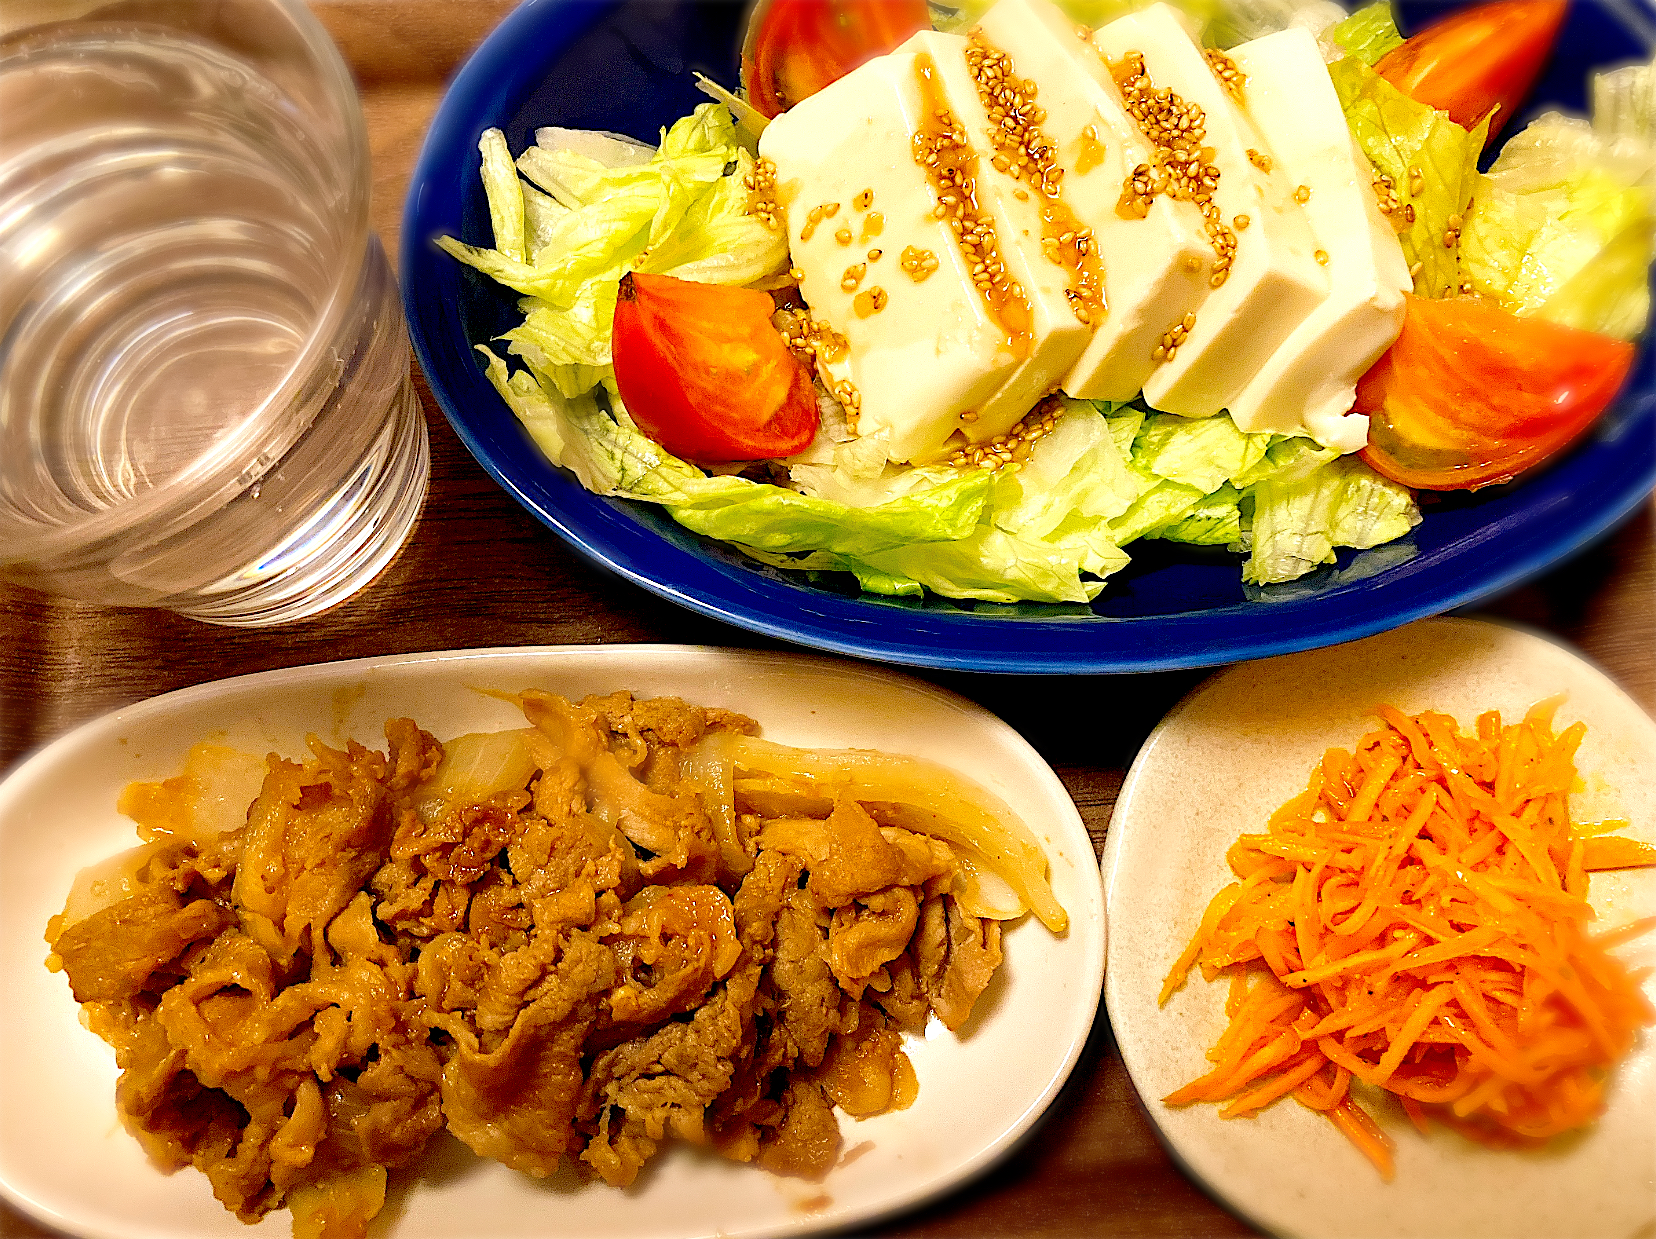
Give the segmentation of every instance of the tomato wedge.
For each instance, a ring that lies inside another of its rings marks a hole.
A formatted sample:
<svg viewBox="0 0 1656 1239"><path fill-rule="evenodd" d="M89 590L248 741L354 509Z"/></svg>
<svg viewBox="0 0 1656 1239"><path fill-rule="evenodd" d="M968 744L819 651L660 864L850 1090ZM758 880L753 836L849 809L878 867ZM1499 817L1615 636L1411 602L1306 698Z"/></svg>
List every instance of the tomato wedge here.
<svg viewBox="0 0 1656 1239"><path fill-rule="evenodd" d="M1489 130L1491 140L1506 121L1515 115L1537 78L1566 15L1567 0L1500 0L1468 8L1432 25L1386 54L1374 67L1381 76L1415 100L1448 113L1455 122L1470 130L1498 105Z"/></svg>
<svg viewBox="0 0 1656 1239"><path fill-rule="evenodd" d="M926 0L769 0L753 16L743 54L742 76L752 104L767 117L776 116L793 104L817 92L875 56L892 51L919 30L932 28Z"/></svg>
<svg viewBox="0 0 1656 1239"><path fill-rule="evenodd" d="M1532 318L1521 318L1491 303L1468 297L1432 300L1409 296L1401 336L1358 384L1355 411L1370 415L1370 434L1362 456L1381 475L1416 489L1444 490L1472 489L1508 480L1562 450L1597 418L1620 390L1636 352L1630 343Z"/></svg>
<svg viewBox="0 0 1656 1239"><path fill-rule="evenodd" d="M785 457L802 451L814 438L820 415L811 376L771 324L774 304L768 292L686 281L667 276L630 273L621 280L612 330L612 351L617 387L630 415L642 431L672 454L697 464Z"/></svg>

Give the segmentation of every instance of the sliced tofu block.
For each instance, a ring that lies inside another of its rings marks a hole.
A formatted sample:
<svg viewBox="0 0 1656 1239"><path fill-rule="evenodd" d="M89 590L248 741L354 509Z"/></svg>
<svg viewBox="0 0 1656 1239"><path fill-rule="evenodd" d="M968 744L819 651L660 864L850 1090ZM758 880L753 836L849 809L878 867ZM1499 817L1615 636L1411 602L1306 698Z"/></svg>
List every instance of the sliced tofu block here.
<svg viewBox="0 0 1656 1239"><path fill-rule="evenodd" d="M772 120L760 140L760 155L775 164L776 199L784 219L794 266L802 273L801 292L815 319L846 338L845 353L824 367L835 382L850 382L860 400L856 428L863 436L886 432L890 460L926 462L1006 433L1068 369L1091 335L1068 308L1061 271L1044 272L1037 232L1032 254L1022 243L1028 220L1009 209L1015 182L995 171L985 153L977 159L979 217L994 226L1001 260L1023 290L1016 305L995 307L978 289L967 257L924 167L916 159L915 136L937 133L938 90L949 109L976 104L963 58L964 40L957 37L932 51L904 50L878 58ZM1028 323L1016 322L1026 302Z"/></svg>
<svg viewBox="0 0 1656 1239"><path fill-rule="evenodd" d="M1143 218L1123 216L1118 209L1129 173L1152 157L1148 145L1128 116L1107 67L1091 45L1091 31L1072 22L1049 0L1000 0L978 23L986 41L1011 56L1017 74L1038 83L1038 99L1048 114L1042 128L1056 144L1063 168L1062 195L1075 215L1092 230L1103 268L1105 310L1091 341L1061 385L1076 398L1126 401L1139 393L1154 368L1153 351L1169 323L1198 308L1209 294L1208 271L1213 253L1203 233L1202 219L1193 202L1157 197Z"/></svg>
<svg viewBox="0 0 1656 1239"><path fill-rule="evenodd" d="M1229 56L1246 77L1245 108L1288 180L1310 190L1304 209L1326 265L1331 287L1328 297L1290 335L1231 404L1230 411L1240 429L1307 434L1324 445L1350 453L1367 443L1367 417L1351 413L1357 380L1398 336L1405 311L1404 292L1413 286L1394 227L1379 210L1371 164L1352 138L1314 37L1305 29L1290 29L1240 45Z"/></svg>
<svg viewBox="0 0 1656 1239"><path fill-rule="evenodd" d="M933 195L925 173L915 163L911 139L923 107L914 54L878 58L772 120L760 138L759 154L774 164L775 191L803 297L815 318L845 338L847 350L822 366L834 384L849 382L859 394L857 429L864 435L886 432L892 460L933 459L955 430L961 413L973 410L1000 388L1019 361L1004 330L976 291L948 225L933 216ZM919 282L901 268L904 251L934 257L938 270ZM883 296L883 309L871 308Z"/></svg>
<svg viewBox="0 0 1656 1239"><path fill-rule="evenodd" d="M1032 320L1026 358L994 395L978 410L978 439L985 423L1003 428L1016 422L1066 375L1092 337L1092 322L1079 319L1067 294L1073 283L1071 268L1043 252L1043 194L997 163L989 131L993 127L967 57L968 39L958 35L927 31L915 34L898 52L913 52L929 58L935 97L932 102L946 108L964 126L967 141L977 154L976 197L979 210L994 223L1000 257L1025 294Z"/></svg>
<svg viewBox="0 0 1656 1239"><path fill-rule="evenodd" d="M1329 279L1314 258L1316 245L1304 212L1295 200L1296 186L1268 156L1265 144L1170 7L1160 3L1105 25L1094 34L1093 46L1113 64L1141 57L1150 89L1157 93L1147 106L1160 109L1171 101L1159 92L1171 91L1186 108L1200 108L1204 134L1201 149L1218 175L1208 199L1207 233L1214 252L1210 258L1210 294L1198 311L1182 320L1168 316L1168 342L1177 345L1172 357L1154 370L1143 387L1147 402L1158 409L1188 416L1208 416L1224 410L1329 291ZM1122 90L1132 113L1134 84L1126 82Z"/></svg>

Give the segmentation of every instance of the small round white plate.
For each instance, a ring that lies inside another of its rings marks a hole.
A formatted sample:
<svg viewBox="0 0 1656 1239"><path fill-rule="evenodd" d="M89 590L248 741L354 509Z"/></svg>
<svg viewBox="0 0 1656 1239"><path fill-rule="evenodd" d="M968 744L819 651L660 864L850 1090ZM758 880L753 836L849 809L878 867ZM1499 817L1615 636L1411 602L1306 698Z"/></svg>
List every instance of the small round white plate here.
<svg viewBox="0 0 1656 1239"><path fill-rule="evenodd" d="M1231 879L1224 853L1240 833L1261 830L1271 812L1305 788L1314 765L1330 746L1348 747L1379 724L1367 711L1376 704L1449 713L1466 729L1488 708L1515 722L1535 702L1563 692L1558 725L1582 719L1589 729L1577 759L1586 789L1573 802L1576 820L1629 817L1629 836L1656 843L1656 724L1605 675L1566 648L1531 633L1476 620L1439 618L1353 644L1232 667L1208 679L1169 713L1140 750L1118 799L1103 858L1109 923L1106 1000L1113 1031L1134 1084L1173 1155L1232 1208L1275 1234L1336 1239L1635 1239L1656 1235L1656 1055L1650 1028L1615 1077L1606 1114L1593 1128L1536 1152L1493 1152L1442 1129L1421 1137L1396 1106L1378 1116L1397 1144L1395 1181L1388 1185L1332 1125L1288 1098L1250 1119L1221 1119L1214 1104L1168 1107L1159 1099L1208 1070L1204 1055L1224 1027L1225 982L1208 984L1197 970L1163 1009L1156 1002L1164 977L1195 931L1207 903ZM1589 893L1603 930L1656 913L1656 870L1593 874ZM1656 933L1617 949L1635 967L1656 965Z"/></svg>
<svg viewBox="0 0 1656 1239"><path fill-rule="evenodd" d="M797 745L877 748L934 758L965 772L1006 799L1042 841L1071 927L1058 937L1027 917L1004 935L1005 965L960 1037L937 1027L908 1047L921 1087L911 1109L862 1121L841 1120L847 1155L821 1185L786 1180L685 1147L668 1152L625 1192L564 1172L542 1183L477 1157L447 1136L436 1139L410 1173L395 1173L375 1239L508 1239L515 1236L626 1239L795 1235L859 1223L930 1199L989 1167L1035 1123L1072 1069L1097 1014L1104 958L1103 890L1088 835L1061 781L1008 725L966 700L898 674L820 658L662 646L601 646L454 652L354 661L265 673L174 692L88 723L23 763L0 789L0 1192L49 1225L97 1239L233 1239L290 1234L289 1214L280 1210L251 1232L212 1198L206 1178L190 1169L168 1177L156 1171L116 1120L113 1096L116 1069L111 1049L80 1025L65 980L45 970L44 923L61 906L77 869L135 843L133 825L115 812L116 795L128 781L175 774L190 744L207 736L253 752L300 753L308 731L336 744L348 736L375 743L387 718L407 714L440 737L523 725L515 708L473 690L543 687L572 697L621 689L737 709L757 719L770 739Z"/></svg>

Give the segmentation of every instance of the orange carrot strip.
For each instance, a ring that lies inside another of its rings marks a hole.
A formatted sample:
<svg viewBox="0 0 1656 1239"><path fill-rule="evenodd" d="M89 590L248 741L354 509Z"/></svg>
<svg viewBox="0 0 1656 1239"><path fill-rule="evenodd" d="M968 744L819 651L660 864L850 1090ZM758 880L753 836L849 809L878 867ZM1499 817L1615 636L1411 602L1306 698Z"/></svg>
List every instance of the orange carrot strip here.
<svg viewBox="0 0 1656 1239"><path fill-rule="evenodd" d="M1390 1182L1394 1176L1393 1143L1365 1113L1348 1098L1340 1104L1325 1112L1334 1124L1375 1166L1384 1181Z"/></svg>
<svg viewBox="0 0 1656 1239"><path fill-rule="evenodd" d="M1391 1077L1427 1026L1436 1017L1438 1010L1453 998L1453 986L1441 985L1426 993L1416 1006L1381 1058L1376 1070L1379 1083L1384 1084Z"/></svg>
<svg viewBox="0 0 1656 1239"><path fill-rule="evenodd" d="M1301 1084L1323 1068L1328 1061L1319 1053L1314 1053L1300 1064L1284 1064L1285 1069L1271 1080L1239 1096L1220 1109L1221 1118L1243 1117L1292 1092Z"/></svg>
<svg viewBox="0 0 1656 1239"><path fill-rule="evenodd" d="M1623 837L1598 837L1585 840L1582 864L1587 871L1594 871L1646 867L1656 865L1656 847Z"/></svg>
<svg viewBox="0 0 1656 1239"><path fill-rule="evenodd" d="M1640 989L1645 974L1623 966L1607 950L1656 925L1656 917L1598 937L1588 936L1587 872L1656 863L1656 847L1609 834L1622 823L1572 827L1567 808L1583 726L1552 733L1553 703L1543 703L1510 726L1492 711L1478 717L1474 734L1464 734L1446 715L1379 709L1384 726L1363 736L1350 751L1329 749L1302 793L1271 816L1265 835L1243 835L1226 858L1242 881L1220 893L1164 989L1164 999L1198 962L1210 981L1232 967L1227 1026L1208 1055L1214 1069L1169 1097L1168 1102L1215 1100L1226 1118L1253 1113L1287 1095L1325 1114L1386 1176L1392 1172L1391 1145L1348 1090L1353 1077L1393 1093L1421 1130L1431 1117L1492 1146L1534 1141L1592 1121L1603 1103L1606 1073L1656 1015ZM1252 988L1240 979L1245 971L1258 971Z"/></svg>

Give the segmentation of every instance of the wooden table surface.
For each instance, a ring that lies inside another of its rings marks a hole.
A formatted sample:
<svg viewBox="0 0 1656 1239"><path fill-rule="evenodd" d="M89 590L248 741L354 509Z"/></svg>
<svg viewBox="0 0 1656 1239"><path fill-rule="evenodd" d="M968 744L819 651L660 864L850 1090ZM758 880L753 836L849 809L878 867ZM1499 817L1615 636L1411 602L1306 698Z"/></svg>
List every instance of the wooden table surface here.
<svg viewBox="0 0 1656 1239"><path fill-rule="evenodd" d="M768 648L781 645L692 614L585 564L484 475L451 432L421 379L432 442L431 492L411 542L369 589L317 619L259 633L213 628L161 612L104 608L0 586L0 768L83 720L158 693L227 676L335 659L447 648L531 644L665 642ZM1034 1135L993 1173L939 1202L865 1233L896 1236L1217 1236L1255 1233L1184 1176L1160 1146L1101 1018L1071 1081ZM479 39L513 6L500 0L312 0L358 74L372 143L376 227L394 255L404 188L444 83ZM927 678L986 705L1025 735L1058 771L1100 848L1125 769L1154 722L1202 675L1174 673L1095 681L924 673ZM1622 528L1550 574L1483 607L1481 613L1522 621L1574 643L1656 714L1656 540L1649 506ZM44 1236L54 1234L0 1204L0 1236Z"/></svg>

